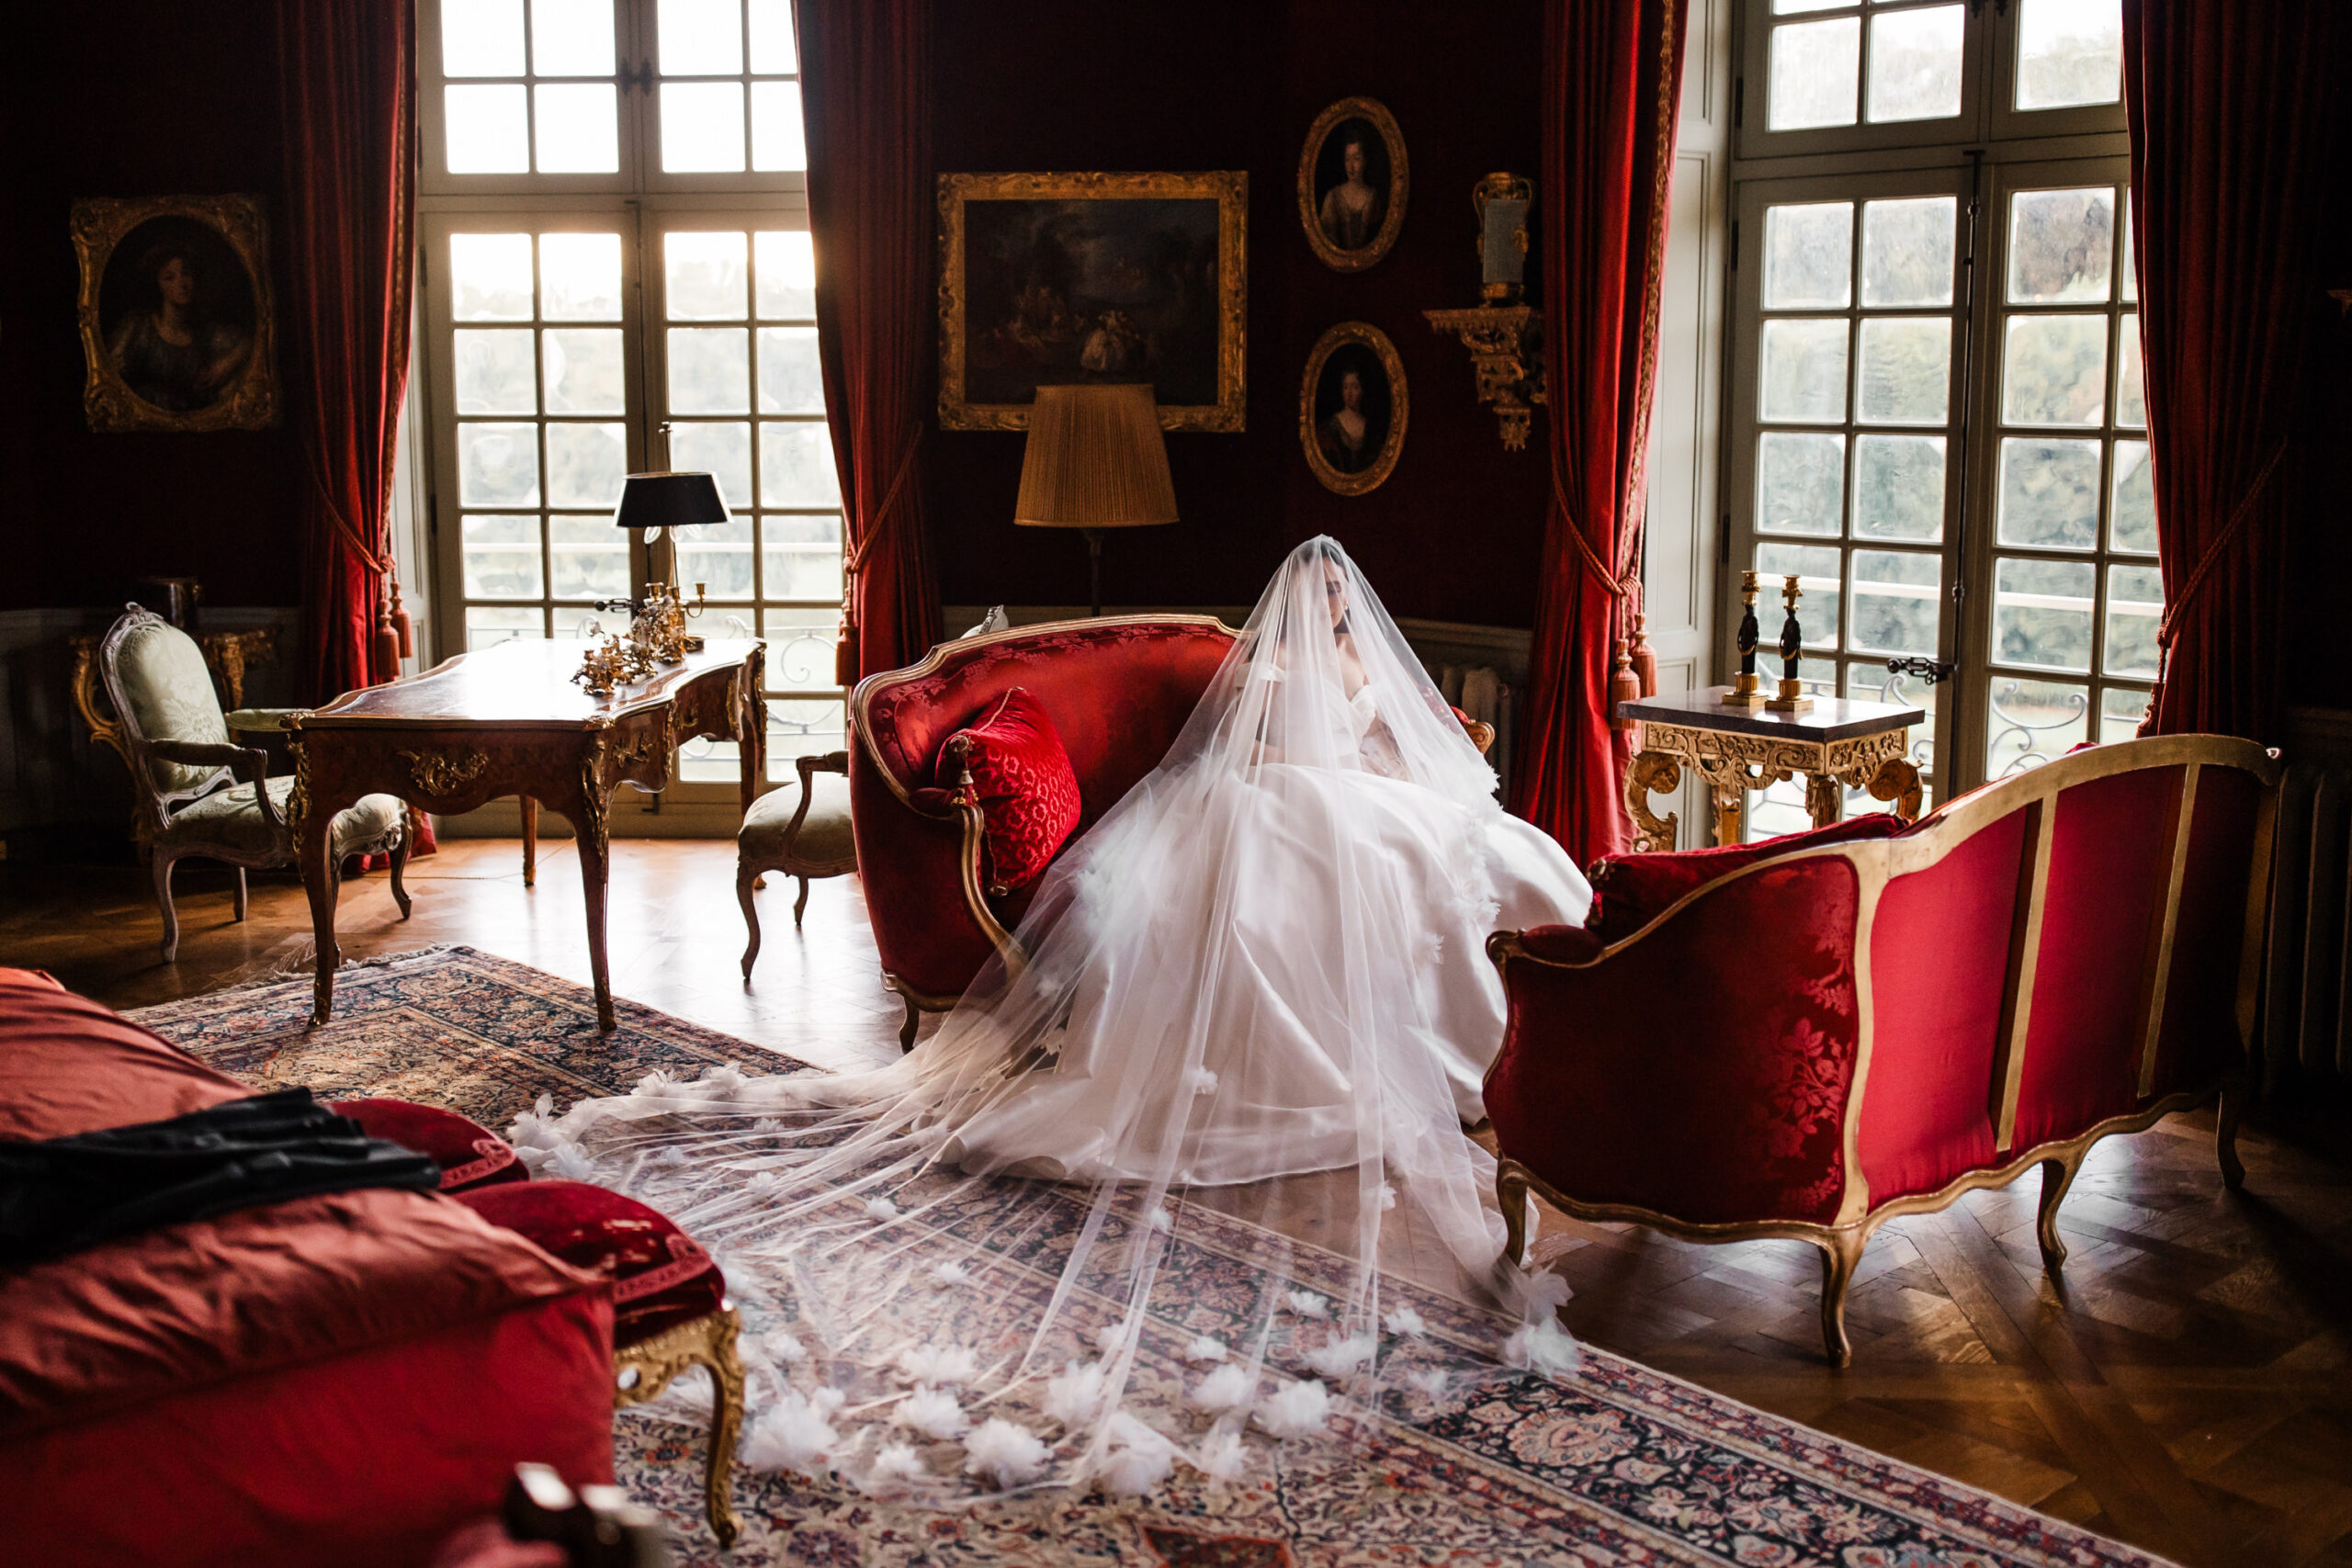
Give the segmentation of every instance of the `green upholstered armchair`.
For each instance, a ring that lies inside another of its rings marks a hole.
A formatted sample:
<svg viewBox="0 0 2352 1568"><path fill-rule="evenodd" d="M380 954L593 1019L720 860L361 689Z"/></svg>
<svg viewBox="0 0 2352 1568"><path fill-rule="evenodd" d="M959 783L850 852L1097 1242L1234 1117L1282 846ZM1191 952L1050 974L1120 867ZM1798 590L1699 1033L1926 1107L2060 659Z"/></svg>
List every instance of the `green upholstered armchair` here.
<svg viewBox="0 0 2352 1568"><path fill-rule="evenodd" d="M119 718L121 742L138 795L141 833L150 850L155 890L164 925L163 960L175 960L178 926L171 888L172 869L178 859L201 855L236 866L235 919L247 915L246 868L289 865L299 859L288 807L298 780L290 775L269 778L266 751L234 744L201 650L189 636L140 605L130 604L107 634L98 654L106 692ZM412 905L401 882L407 852L403 804L397 796L371 794L336 816L330 838L334 864L359 853L389 853L392 891L405 919ZM265 710L239 710L239 728L258 729L277 716Z"/></svg>

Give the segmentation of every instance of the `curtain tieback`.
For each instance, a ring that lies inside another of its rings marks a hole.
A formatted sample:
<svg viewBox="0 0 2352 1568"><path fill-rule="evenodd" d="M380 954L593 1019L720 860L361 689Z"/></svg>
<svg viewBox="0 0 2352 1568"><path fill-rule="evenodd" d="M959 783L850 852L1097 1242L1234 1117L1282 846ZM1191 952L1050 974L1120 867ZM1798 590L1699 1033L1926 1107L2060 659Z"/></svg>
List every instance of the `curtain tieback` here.
<svg viewBox="0 0 2352 1568"><path fill-rule="evenodd" d="M861 570L866 555L873 544L885 536L894 513L894 507L911 471L925 429L921 420L913 422L910 438L895 475L863 538L851 541L844 558L845 572L853 578Z"/></svg>
<svg viewBox="0 0 2352 1568"><path fill-rule="evenodd" d="M2159 622L2156 634L2160 653L2158 684L2163 682L2179 616L2199 592L2227 547L2231 545L2285 457L2289 446L2289 437L2282 435L2251 482L2223 526L2208 544L2178 593L2173 597Z"/></svg>

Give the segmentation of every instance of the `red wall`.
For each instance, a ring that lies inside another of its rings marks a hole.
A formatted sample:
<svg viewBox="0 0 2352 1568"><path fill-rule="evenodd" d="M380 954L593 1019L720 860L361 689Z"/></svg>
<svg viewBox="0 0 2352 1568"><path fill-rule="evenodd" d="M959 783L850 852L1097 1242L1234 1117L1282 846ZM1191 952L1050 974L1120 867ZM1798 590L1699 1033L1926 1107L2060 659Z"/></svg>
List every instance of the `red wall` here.
<svg viewBox="0 0 2352 1568"><path fill-rule="evenodd" d="M0 62L0 608L120 604L142 575L196 575L215 604L291 605L299 603L299 450L287 429L197 434L92 434L82 412L84 365L75 314L78 276L67 223L77 197L260 192L277 215L282 174L274 4L269 0L216 0L202 6L142 0L11 6Z"/></svg>
<svg viewBox="0 0 2352 1568"><path fill-rule="evenodd" d="M940 172L1246 169L1250 179L1246 430L1238 434L1170 434L1168 446L1182 522L1121 533L1106 541L1103 593L1114 604L1248 604L1292 545L1328 531L1356 554L1393 614L1522 627L1532 622L1533 573L1547 486L1540 444L1505 453L1492 411L1475 404L1467 351L1432 333L1421 311L1478 302L1471 186L1489 170L1536 171L1541 8L1530 0L1499 0L1473 8L1381 0L1228 0L1161 6L1086 0L942 0L937 9L933 155ZM1084 604L1086 551L1075 537L1011 525L1023 446L1018 433L934 433L926 444L933 547L947 604ZM1381 100L1398 118L1411 164L1408 211L1396 248L1366 273L1333 273L1313 255L1296 219L1296 166L1308 125L1329 102L1358 94ZM1363 497L1337 497L1312 478L1297 438L1297 395L1307 353L1327 327L1349 319L1372 322L1396 343L1412 400L1402 457L1387 482Z"/></svg>

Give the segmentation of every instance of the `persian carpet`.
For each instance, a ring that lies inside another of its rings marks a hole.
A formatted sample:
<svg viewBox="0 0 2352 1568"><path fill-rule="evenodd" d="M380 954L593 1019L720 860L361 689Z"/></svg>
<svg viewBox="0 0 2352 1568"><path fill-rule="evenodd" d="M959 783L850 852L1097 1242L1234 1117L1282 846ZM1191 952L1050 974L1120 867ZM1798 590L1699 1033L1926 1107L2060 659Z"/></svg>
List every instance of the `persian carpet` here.
<svg viewBox="0 0 2352 1568"><path fill-rule="evenodd" d="M841 1483L737 1470L735 1496L745 1531L733 1552L718 1553L702 1515L703 1430L633 1411L616 1419L616 1477L670 1524L679 1563L1080 1568L1131 1563L1180 1568L1384 1568L1402 1564L1702 1564L1737 1568L2165 1568L2153 1556L1590 1348L1578 1375L1564 1382L1511 1372L1440 1395L1397 1393L1358 1414L1347 1444L1282 1445L1270 1467L1236 1483L1210 1483L1187 1468L1141 1500L1059 1491L943 1513L875 1501ZM345 968L337 979L338 1020L310 1030L311 979L271 980L130 1015L220 1069L264 1087L305 1085L329 1096L385 1095L446 1105L499 1130L543 1093L560 1102L624 1089L654 1068L683 1078L731 1060L756 1073L796 1070L795 1060L622 1000L614 1033L599 1036L588 990L531 968L460 947ZM1248 1259L1267 1236L1245 1222L1187 1205L1185 1276L1196 1315L1251 1289ZM1400 1281L1383 1283L1383 1299L1412 1303L1429 1325L1418 1355L1490 1350L1498 1327L1489 1314ZM1137 1352L1139 1381L1181 1383L1191 1323L1152 1322Z"/></svg>

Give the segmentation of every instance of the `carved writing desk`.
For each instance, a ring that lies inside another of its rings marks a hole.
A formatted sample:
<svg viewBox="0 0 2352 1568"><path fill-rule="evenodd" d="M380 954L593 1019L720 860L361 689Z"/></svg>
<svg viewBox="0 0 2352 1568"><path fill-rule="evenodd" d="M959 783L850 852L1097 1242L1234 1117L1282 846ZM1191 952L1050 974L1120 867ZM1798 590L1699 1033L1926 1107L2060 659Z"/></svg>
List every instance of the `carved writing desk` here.
<svg viewBox="0 0 2352 1568"><path fill-rule="evenodd" d="M1675 814L1660 818L1648 808L1647 795L1674 790L1687 766L1707 784L1713 798L1717 844L1741 842L1746 792L1806 773L1806 806L1816 827L1838 820L1845 788L1865 789L1908 818L1916 818L1923 796L1919 775L1907 755L1909 727L1927 719L1923 708L1817 695L1809 708L1794 713L1726 706L1719 701L1729 686L1620 703L1619 715L1642 723L1642 747L1628 768L1624 798L1635 826L1634 851L1672 851L1679 823Z"/></svg>
<svg viewBox="0 0 2352 1568"><path fill-rule="evenodd" d="M619 783L650 793L669 787L675 747L697 736L739 742L743 805L752 804L764 764L763 641L714 639L674 667L597 698L571 682L582 643L517 639L457 657L413 677L346 694L322 708L288 718L298 778L291 806L316 937L315 1019L331 1017L333 977L340 957L334 933L338 869L328 863L327 829L336 812L370 792L398 795L417 809L458 814L506 795L522 796L527 840L539 803L565 816L575 830L585 896L590 953L600 1029L614 1028L605 942L609 801Z"/></svg>

